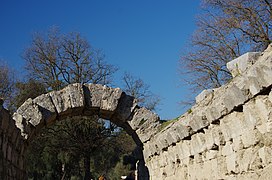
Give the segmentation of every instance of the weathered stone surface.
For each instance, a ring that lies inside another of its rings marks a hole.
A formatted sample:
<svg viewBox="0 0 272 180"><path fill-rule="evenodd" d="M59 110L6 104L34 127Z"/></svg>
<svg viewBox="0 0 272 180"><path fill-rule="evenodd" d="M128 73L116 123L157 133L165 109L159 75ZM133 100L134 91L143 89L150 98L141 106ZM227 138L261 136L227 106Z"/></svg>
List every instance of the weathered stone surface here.
<svg viewBox="0 0 272 180"><path fill-rule="evenodd" d="M137 101L134 97L127 95L124 93L122 93L122 94L117 107L113 116L111 119L115 121L124 121L122 122L128 121L131 117L134 110L137 106Z"/></svg>
<svg viewBox="0 0 272 180"><path fill-rule="evenodd" d="M122 91L120 88L114 88L116 89L106 87L104 90L104 95L103 93L102 98L100 110L101 115L103 115L109 119L110 119L112 115L115 111L116 110L120 99L123 92Z"/></svg>
<svg viewBox="0 0 272 180"><path fill-rule="evenodd" d="M101 117L105 119L111 119L111 117L115 112L119 103L121 97L123 93L121 89L119 88L111 88L104 85L96 84L84 84L84 90L86 105L86 109L91 111L95 110L99 111Z"/></svg>
<svg viewBox="0 0 272 180"><path fill-rule="evenodd" d="M45 123L47 124L51 124L55 121L57 114L55 107L49 94L48 92L47 94L43 94L39 96L34 99L33 98L33 102L39 106L40 107L39 109L43 115Z"/></svg>
<svg viewBox="0 0 272 180"><path fill-rule="evenodd" d="M264 52L259 54L249 53L231 63L235 67L232 73L237 75L231 82L219 88L205 91L196 98L197 103L186 113L175 120L168 122L165 126L159 122L159 117L147 109L138 107L135 99L127 95L119 89L100 85L88 84L83 85L78 84L70 85L62 90L43 95L31 100L26 101L13 116L14 121L10 118L0 101L0 178L4 171L9 177L25 177L24 154L27 149L27 142L34 137L37 127L53 122L57 118L61 119L68 115L73 116L81 114L88 115L97 115L103 118L108 118L113 122L122 127L132 136L136 143L143 152L139 157L144 158L145 161L141 160L141 172L147 164L150 177L143 175L139 179L160 179L164 180L187 179L270 179L272 159L272 95L271 91L272 81L272 45Z"/></svg>
<svg viewBox="0 0 272 180"><path fill-rule="evenodd" d="M21 134L26 140L28 137L29 132L27 126L27 122L22 115L18 114L19 113L14 113L13 116L13 118L15 122L16 127L20 129L21 130Z"/></svg>
<svg viewBox="0 0 272 180"><path fill-rule="evenodd" d="M23 117L27 122L26 124L30 123L31 124L35 127L40 128L39 126L44 126L45 121L44 121L45 119L41 111L40 110L39 106L35 103L34 103L32 99L29 99L23 103L18 109L16 112L18 114L22 115Z"/></svg>
<svg viewBox="0 0 272 180"><path fill-rule="evenodd" d="M83 89L84 87L84 91L86 106L86 108L90 108L90 109L94 108L98 108L98 110L101 106L102 97L104 93L104 86L100 84L84 84Z"/></svg>
<svg viewBox="0 0 272 180"><path fill-rule="evenodd" d="M132 118L129 121L130 126L131 124L132 129L136 130L141 126L139 125L143 125L147 126L152 125L152 123L160 121L158 115L150 111L145 108L137 108L134 113Z"/></svg>
<svg viewBox="0 0 272 180"><path fill-rule="evenodd" d="M69 113L74 112L74 116L76 113L80 114L84 107L85 103L83 88L81 84L77 83L78 84L73 84L69 85L63 89L59 91L53 91L49 93L49 94L56 109L59 117L65 116L71 114Z"/></svg>
<svg viewBox="0 0 272 180"><path fill-rule="evenodd" d="M197 103L198 103L207 98L212 98L213 96L213 91L214 93L213 89L205 89L207 90L203 90L200 94L195 97L196 104Z"/></svg>
<svg viewBox="0 0 272 180"><path fill-rule="evenodd" d="M255 63L261 54L260 52L249 52L227 63L227 67L228 69L231 73L233 77L235 77L242 74L247 68Z"/></svg>

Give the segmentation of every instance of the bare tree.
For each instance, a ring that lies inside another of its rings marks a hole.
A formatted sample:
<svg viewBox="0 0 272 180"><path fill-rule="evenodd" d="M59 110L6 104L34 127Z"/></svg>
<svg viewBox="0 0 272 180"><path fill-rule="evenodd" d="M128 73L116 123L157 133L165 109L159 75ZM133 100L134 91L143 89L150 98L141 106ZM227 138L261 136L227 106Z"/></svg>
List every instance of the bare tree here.
<svg viewBox="0 0 272 180"><path fill-rule="evenodd" d="M218 87L227 82L232 77L226 68L226 63L248 51L259 51L264 49L271 43L272 9L271 0L202 0L202 8L203 12L197 19L197 30L193 35L188 49L182 56L180 62L180 73L189 75L190 79L182 79L191 85L193 90L198 91L205 89Z"/></svg>
<svg viewBox="0 0 272 180"><path fill-rule="evenodd" d="M26 68L28 71L31 78L37 82L45 86L47 91L60 89L67 84L76 83L94 83L107 84L111 82L113 73L118 69L112 65L108 64L104 61L104 56L102 52L91 47L86 39L85 39L78 33L60 34L58 30L52 29L47 33L49 34L36 33L33 37L31 45L24 52L23 57L26 61ZM92 138L93 133L99 131L100 125L104 128L103 124L101 125L100 120L95 116L86 118L80 117L82 121L77 121L75 116L73 121L66 121L58 126L52 127L51 130L44 134L44 136L51 137L53 131L63 132L67 132L66 135L61 138L54 138L54 142L58 145L59 153L63 150L69 154L82 152L85 164L84 169L84 179L91 179L90 166L91 151L95 150L91 146L100 146L102 142ZM73 148L66 142L73 141ZM21 87L21 93L25 92L24 86ZM47 144L43 142L45 145L39 148L46 148ZM102 136L98 138L105 139L108 137ZM22 97L25 98L25 96L19 94L18 97ZM63 178L66 174L64 172ZM83 146L84 143L87 146ZM99 136L94 136L95 138Z"/></svg>
<svg viewBox="0 0 272 180"><path fill-rule="evenodd" d="M159 96L156 95L151 92L149 88L151 87L145 83L142 79L138 78L135 77L128 73L125 73L122 79L123 81L124 91L128 94L135 97L138 101L138 104L145 107L150 110L155 110L157 107L160 101L160 100Z"/></svg>
<svg viewBox="0 0 272 180"><path fill-rule="evenodd" d="M112 65L108 64L104 61L104 54L99 50L92 48L89 44L87 40L82 37L79 33L60 34L58 30L52 28L47 35L40 33L36 33L33 37L31 45L24 51L23 57L27 63L26 68L32 78L34 78L47 85L48 89L58 90L67 84L76 83L94 83L107 84L111 81L111 77L117 68Z"/></svg>
<svg viewBox="0 0 272 180"><path fill-rule="evenodd" d="M10 102L10 101L12 97L13 92L15 83L15 74L13 70L2 60L0 60L0 99L3 99L6 105L9 106Z"/></svg>

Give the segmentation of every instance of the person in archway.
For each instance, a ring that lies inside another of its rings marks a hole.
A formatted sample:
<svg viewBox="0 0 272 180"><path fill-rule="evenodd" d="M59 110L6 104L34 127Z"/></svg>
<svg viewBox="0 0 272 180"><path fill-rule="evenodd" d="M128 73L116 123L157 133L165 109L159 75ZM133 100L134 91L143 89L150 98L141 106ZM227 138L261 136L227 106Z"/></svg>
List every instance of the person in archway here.
<svg viewBox="0 0 272 180"><path fill-rule="evenodd" d="M126 178L125 180L135 180L135 176L134 172L131 172Z"/></svg>
<svg viewBox="0 0 272 180"><path fill-rule="evenodd" d="M104 175L101 175L98 180L107 180Z"/></svg>

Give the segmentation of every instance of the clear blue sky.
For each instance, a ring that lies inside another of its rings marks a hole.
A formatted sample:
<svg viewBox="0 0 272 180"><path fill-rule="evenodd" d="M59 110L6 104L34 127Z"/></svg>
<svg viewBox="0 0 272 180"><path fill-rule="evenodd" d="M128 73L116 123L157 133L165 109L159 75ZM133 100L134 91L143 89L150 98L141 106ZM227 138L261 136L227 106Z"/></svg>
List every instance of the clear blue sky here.
<svg viewBox="0 0 272 180"><path fill-rule="evenodd" d="M63 33L74 31L80 32L94 47L103 49L108 63L115 65L119 67L119 71L116 75L117 83L119 78L125 71L129 72L133 75L141 78L149 85L152 92L158 95L162 98L160 109L157 113L164 119L171 119L176 117L184 112L178 103L190 94L188 88L180 83L181 76L177 71L179 57L191 35L195 28L195 19L196 15L199 11L200 0L87 0L83 1L61 0L0 0L0 58L5 60L15 69L21 73L23 70L24 62L20 56L26 46L30 44L31 36L33 32L40 31L46 31L53 26L58 26Z"/></svg>

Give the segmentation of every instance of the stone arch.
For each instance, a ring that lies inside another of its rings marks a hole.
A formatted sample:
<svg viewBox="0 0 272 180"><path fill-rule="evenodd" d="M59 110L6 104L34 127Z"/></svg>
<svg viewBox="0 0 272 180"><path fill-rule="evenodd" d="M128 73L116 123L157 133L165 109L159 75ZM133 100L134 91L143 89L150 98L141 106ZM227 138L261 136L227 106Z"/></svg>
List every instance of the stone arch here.
<svg viewBox="0 0 272 180"><path fill-rule="evenodd" d="M145 160L143 154L143 143L148 141L153 136L155 132L149 130L155 126L159 125L159 116L143 107L138 106L135 98L126 94L119 88L113 88L97 84L84 84L74 83L58 91L53 91L39 96L34 99L29 99L23 103L13 115L16 127L20 129L21 137L23 140L21 154L24 154L30 141L35 138L36 134L46 125L52 124L58 120L61 120L69 116L73 116L84 115L84 116L97 115L101 118L107 119L121 127L130 135L131 135L137 146L139 159L138 166L138 173L139 179L149 179L149 173L145 164Z"/></svg>

